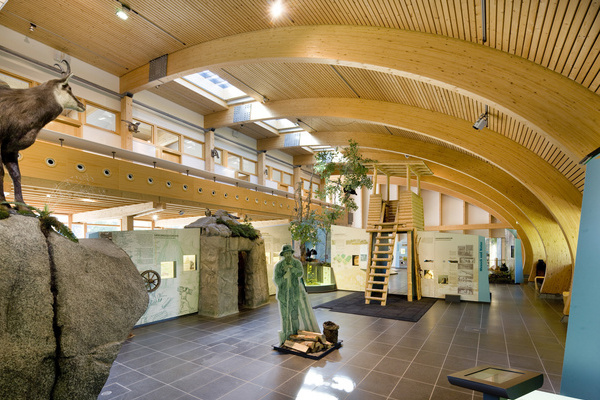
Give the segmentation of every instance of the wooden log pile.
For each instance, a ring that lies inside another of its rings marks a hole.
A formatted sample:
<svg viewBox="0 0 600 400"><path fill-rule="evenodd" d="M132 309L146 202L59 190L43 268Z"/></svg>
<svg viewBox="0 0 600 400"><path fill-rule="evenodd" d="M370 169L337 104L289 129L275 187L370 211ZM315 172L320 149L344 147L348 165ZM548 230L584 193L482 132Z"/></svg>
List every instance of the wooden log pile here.
<svg viewBox="0 0 600 400"><path fill-rule="evenodd" d="M282 347L288 348L303 353L316 353L324 351L334 346L334 344L326 340L325 335L320 333L301 330L299 330L296 335L290 335L288 339L283 343Z"/></svg>

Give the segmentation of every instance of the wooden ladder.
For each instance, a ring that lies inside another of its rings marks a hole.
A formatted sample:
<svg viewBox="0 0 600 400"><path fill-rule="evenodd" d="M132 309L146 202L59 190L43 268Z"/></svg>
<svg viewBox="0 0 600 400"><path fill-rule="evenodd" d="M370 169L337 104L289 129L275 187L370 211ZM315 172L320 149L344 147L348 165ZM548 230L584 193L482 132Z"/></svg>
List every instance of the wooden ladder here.
<svg viewBox="0 0 600 400"><path fill-rule="evenodd" d="M387 298L389 279L392 266L394 247L395 247L398 225L396 213L394 213L395 222L383 222L385 219L385 203L381 210L381 217L380 222L373 223L373 227L366 231L370 232L369 255L367 270L365 294L365 303L370 304L371 300L380 301L380 305L385 306Z"/></svg>

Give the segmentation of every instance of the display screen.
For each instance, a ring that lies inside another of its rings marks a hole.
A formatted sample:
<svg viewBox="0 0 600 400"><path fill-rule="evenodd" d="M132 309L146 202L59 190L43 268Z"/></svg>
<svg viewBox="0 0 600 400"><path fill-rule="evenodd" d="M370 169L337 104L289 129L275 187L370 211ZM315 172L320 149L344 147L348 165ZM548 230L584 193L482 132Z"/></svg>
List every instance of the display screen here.
<svg viewBox="0 0 600 400"><path fill-rule="evenodd" d="M472 373L466 376L495 383L503 383L508 381L522 374L523 373L518 372L499 369L493 368L488 368Z"/></svg>

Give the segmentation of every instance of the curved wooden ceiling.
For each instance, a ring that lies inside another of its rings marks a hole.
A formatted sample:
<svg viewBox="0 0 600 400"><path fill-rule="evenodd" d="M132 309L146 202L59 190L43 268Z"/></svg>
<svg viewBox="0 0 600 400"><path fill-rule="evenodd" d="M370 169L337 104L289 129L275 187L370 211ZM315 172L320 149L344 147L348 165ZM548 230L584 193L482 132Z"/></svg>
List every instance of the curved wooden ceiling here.
<svg viewBox="0 0 600 400"><path fill-rule="evenodd" d="M483 38L481 1L288 0L286 16L273 22L268 14L269 0L222 0L158 2L154 0L122 1L135 11L127 22L114 17L115 1L72 0L68 6L58 0L10 0L0 13L0 24L121 77L121 91L150 90L204 115L207 127L230 126L259 138L259 147L279 148L300 155L303 150L275 144L252 129L253 120L245 121L245 128L225 117L233 110L205 100L171 81L177 76L209 68L253 96L270 100L264 105L275 116L299 119L324 144L338 144L352 132L365 146L388 151L391 158L407 154L436 163L447 172L434 179L449 180L452 191L464 185L464 195L488 204L511 223L520 224L520 234L527 236L533 250L529 257L542 258L541 251L563 269L574 260L585 171L579 160L600 146L596 130L600 123L600 22L598 2L487 1L486 42ZM157 81L148 81L148 61L169 53L167 76ZM480 132L470 127L488 105L490 125ZM37 29L29 33L29 23L36 23Z"/></svg>

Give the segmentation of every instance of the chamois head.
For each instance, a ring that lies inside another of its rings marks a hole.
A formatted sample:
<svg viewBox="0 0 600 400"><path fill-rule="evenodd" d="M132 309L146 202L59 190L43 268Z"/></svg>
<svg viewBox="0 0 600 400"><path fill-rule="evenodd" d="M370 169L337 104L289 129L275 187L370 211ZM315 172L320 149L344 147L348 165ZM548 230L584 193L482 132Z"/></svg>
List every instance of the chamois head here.
<svg viewBox="0 0 600 400"><path fill-rule="evenodd" d="M69 63L65 60L60 61L66 65L66 70L63 70L62 66L58 64L54 65L61 70L63 77L58 79L48 81L46 84L52 87L55 99L64 109L71 109L80 112L85 111L85 105L78 100L73 94L70 86L67 81L73 76Z"/></svg>

